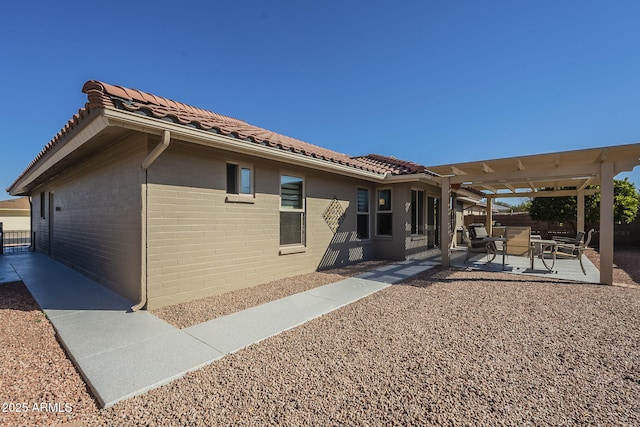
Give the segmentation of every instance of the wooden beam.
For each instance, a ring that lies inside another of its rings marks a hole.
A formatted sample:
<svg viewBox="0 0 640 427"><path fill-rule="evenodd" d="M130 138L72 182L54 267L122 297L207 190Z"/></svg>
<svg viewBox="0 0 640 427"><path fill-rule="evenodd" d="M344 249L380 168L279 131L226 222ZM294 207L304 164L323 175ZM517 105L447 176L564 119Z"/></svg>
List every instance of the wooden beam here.
<svg viewBox="0 0 640 427"><path fill-rule="evenodd" d="M578 192L577 190L556 190L552 191L519 192L515 193L505 193L485 194L485 197L490 198L508 198L531 197L554 197L573 196L577 196ZM591 195L595 194L599 191L595 189L585 189L583 191L585 195Z"/></svg>
<svg viewBox="0 0 640 427"><path fill-rule="evenodd" d="M482 172L487 173L492 173L495 171L490 167L484 162L483 162L481 166L481 168Z"/></svg>
<svg viewBox="0 0 640 427"><path fill-rule="evenodd" d="M551 180L568 180L575 177L594 175L598 175L600 171L599 165L595 164L587 165L566 165L559 169L554 167L542 169L534 172L529 170L483 173L474 175L470 174L462 176L457 176L451 177L451 183L455 183L476 182L480 183L485 182L498 182L502 180L513 183L519 182Z"/></svg>
<svg viewBox="0 0 640 427"><path fill-rule="evenodd" d="M600 214L600 234L599 238L600 266L600 282L609 285L613 284L613 256L614 234L614 216L613 212L614 196L614 163L601 163L601 181L600 185L601 191Z"/></svg>
<svg viewBox="0 0 640 427"><path fill-rule="evenodd" d="M467 173L465 171L454 166L451 166L450 169L451 169L451 173L455 175L467 175Z"/></svg>
<svg viewBox="0 0 640 427"><path fill-rule="evenodd" d="M443 268L448 268L450 265L450 238L449 234L450 224L450 177L443 177L441 184L440 216L440 236L441 258L441 263Z"/></svg>
<svg viewBox="0 0 640 427"><path fill-rule="evenodd" d="M521 160L519 159L517 159L516 162L516 169L520 171L525 170L525 168Z"/></svg>
<svg viewBox="0 0 640 427"><path fill-rule="evenodd" d="M581 185L577 187L577 191L579 192L585 189L593 179L594 178L588 178L584 180L584 181Z"/></svg>

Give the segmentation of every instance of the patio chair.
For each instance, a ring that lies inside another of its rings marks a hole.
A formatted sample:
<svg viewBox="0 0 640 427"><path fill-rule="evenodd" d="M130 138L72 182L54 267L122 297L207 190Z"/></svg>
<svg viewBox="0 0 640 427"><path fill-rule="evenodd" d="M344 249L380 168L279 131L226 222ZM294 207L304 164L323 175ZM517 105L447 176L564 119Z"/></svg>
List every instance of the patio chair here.
<svg viewBox="0 0 640 427"><path fill-rule="evenodd" d="M487 261L488 263L492 262L495 258L498 252L495 245L495 242L486 242L481 238L471 239L469 229L463 226L463 236L466 241L467 247L467 252L465 260L465 265L469 260L472 253L487 253ZM484 230L484 237L488 237L486 230L483 226L482 229L478 234L478 226L475 231L476 231L476 237L483 234L482 230Z"/></svg>
<svg viewBox="0 0 640 427"><path fill-rule="evenodd" d="M558 247L556 254L556 258L578 258L583 274L587 274L584 266L582 260L582 256L584 252L588 247L590 243L594 229L591 229L588 233L586 242L582 242L582 238L576 241L574 238L573 243L569 243L561 242L559 238L554 239L559 242ZM581 237L585 236L583 232Z"/></svg>
<svg viewBox="0 0 640 427"><path fill-rule="evenodd" d="M531 227L509 226L506 230L507 252L509 255L522 256L530 256Z"/></svg>
<svg viewBox="0 0 640 427"><path fill-rule="evenodd" d="M552 240L554 240L560 243L575 244L579 244L585 236L585 232L583 231L578 231L575 238L560 237L556 237Z"/></svg>

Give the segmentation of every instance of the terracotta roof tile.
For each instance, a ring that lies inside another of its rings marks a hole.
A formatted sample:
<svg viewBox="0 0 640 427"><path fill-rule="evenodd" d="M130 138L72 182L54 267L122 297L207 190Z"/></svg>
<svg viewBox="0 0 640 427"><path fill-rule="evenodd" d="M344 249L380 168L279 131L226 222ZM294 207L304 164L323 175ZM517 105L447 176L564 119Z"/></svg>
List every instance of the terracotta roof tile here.
<svg viewBox="0 0 640 427"><path fill-rule="evenodd" d="M194 126L200 129L235 137L239 139L272 147L361 169L379 173L385 173L372 165L362 162L345 154L330 150L251 125L244 121L143 92L135 89L129 89L96 81L88 81L83 88L83 92L88 94L90 108L112 108L135 112L162 119L169 119L181 124Z"/></svg>
<svg viewBox="0 0 640 427"><path fill-rule="evenodd" d="M369 165L373 168L396 175L414 174L421 173L426 173L433 176L437 176L426 169L426 167L416 163L395 158L395 157L386 156L375 154L367 154L369 155L355 157L353 158Z"/></svg>
<svg viewBox="0 0 640 427"><path fill-rule="evenodd" d="M381 174L390 173L397 175L404 174L429 173L424 166L411 162L374 154L352 157L345 154L330 150L265 129L251 125L247 122L134 89L117 86L98 81L92 80L84 84L82 91L87 94L88 101L41 151L9 188L13 186L48 153L56 149L57 145L86 119L102 109L116 109L174 122L206 131L234 137L245 143L254 143L363 170Z"/></svg>

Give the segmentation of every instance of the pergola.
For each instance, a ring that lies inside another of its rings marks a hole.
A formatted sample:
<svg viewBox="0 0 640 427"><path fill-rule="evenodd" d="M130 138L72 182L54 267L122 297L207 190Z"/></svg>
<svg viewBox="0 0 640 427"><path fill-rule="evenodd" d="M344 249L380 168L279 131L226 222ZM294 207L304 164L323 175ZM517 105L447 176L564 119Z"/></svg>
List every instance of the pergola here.
<svg viewBox="0 0 640 427"><path fill-rule="evenodd" d="M449 213L452 188L471 187L482 190L487 198L487 225L490 229L492 222L492 202L494 198L526 197L577 196L578 205L577 220L578 230L584 230L584 196L593 193L588 187L594 185L599 185L601 194L600 213L600 281L604 284L612 284L613 274L614 214L613 210L614 196L613 190L614 178L619 173L629 171L640 164L640 143L543 154L452 164L426 167L441 176L441 193L440 215L442 222L440 230L440 238L442 250L442 265L447 268L450 264L450 218Z"/></svg>

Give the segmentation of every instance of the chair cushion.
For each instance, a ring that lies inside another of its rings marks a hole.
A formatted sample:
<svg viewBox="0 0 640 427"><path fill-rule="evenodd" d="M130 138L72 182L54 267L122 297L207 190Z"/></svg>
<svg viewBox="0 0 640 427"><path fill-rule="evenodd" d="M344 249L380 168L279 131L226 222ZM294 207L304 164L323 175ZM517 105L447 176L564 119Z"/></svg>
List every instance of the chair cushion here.
<svg viewBox="0 0 640 427"><path fill-rule="evenodd" d="M475 238L477 239L481 239L487 237L488 237L488 232L487 234L486 228L482 227L476 227L474 228L475 232Z"/></svg>

